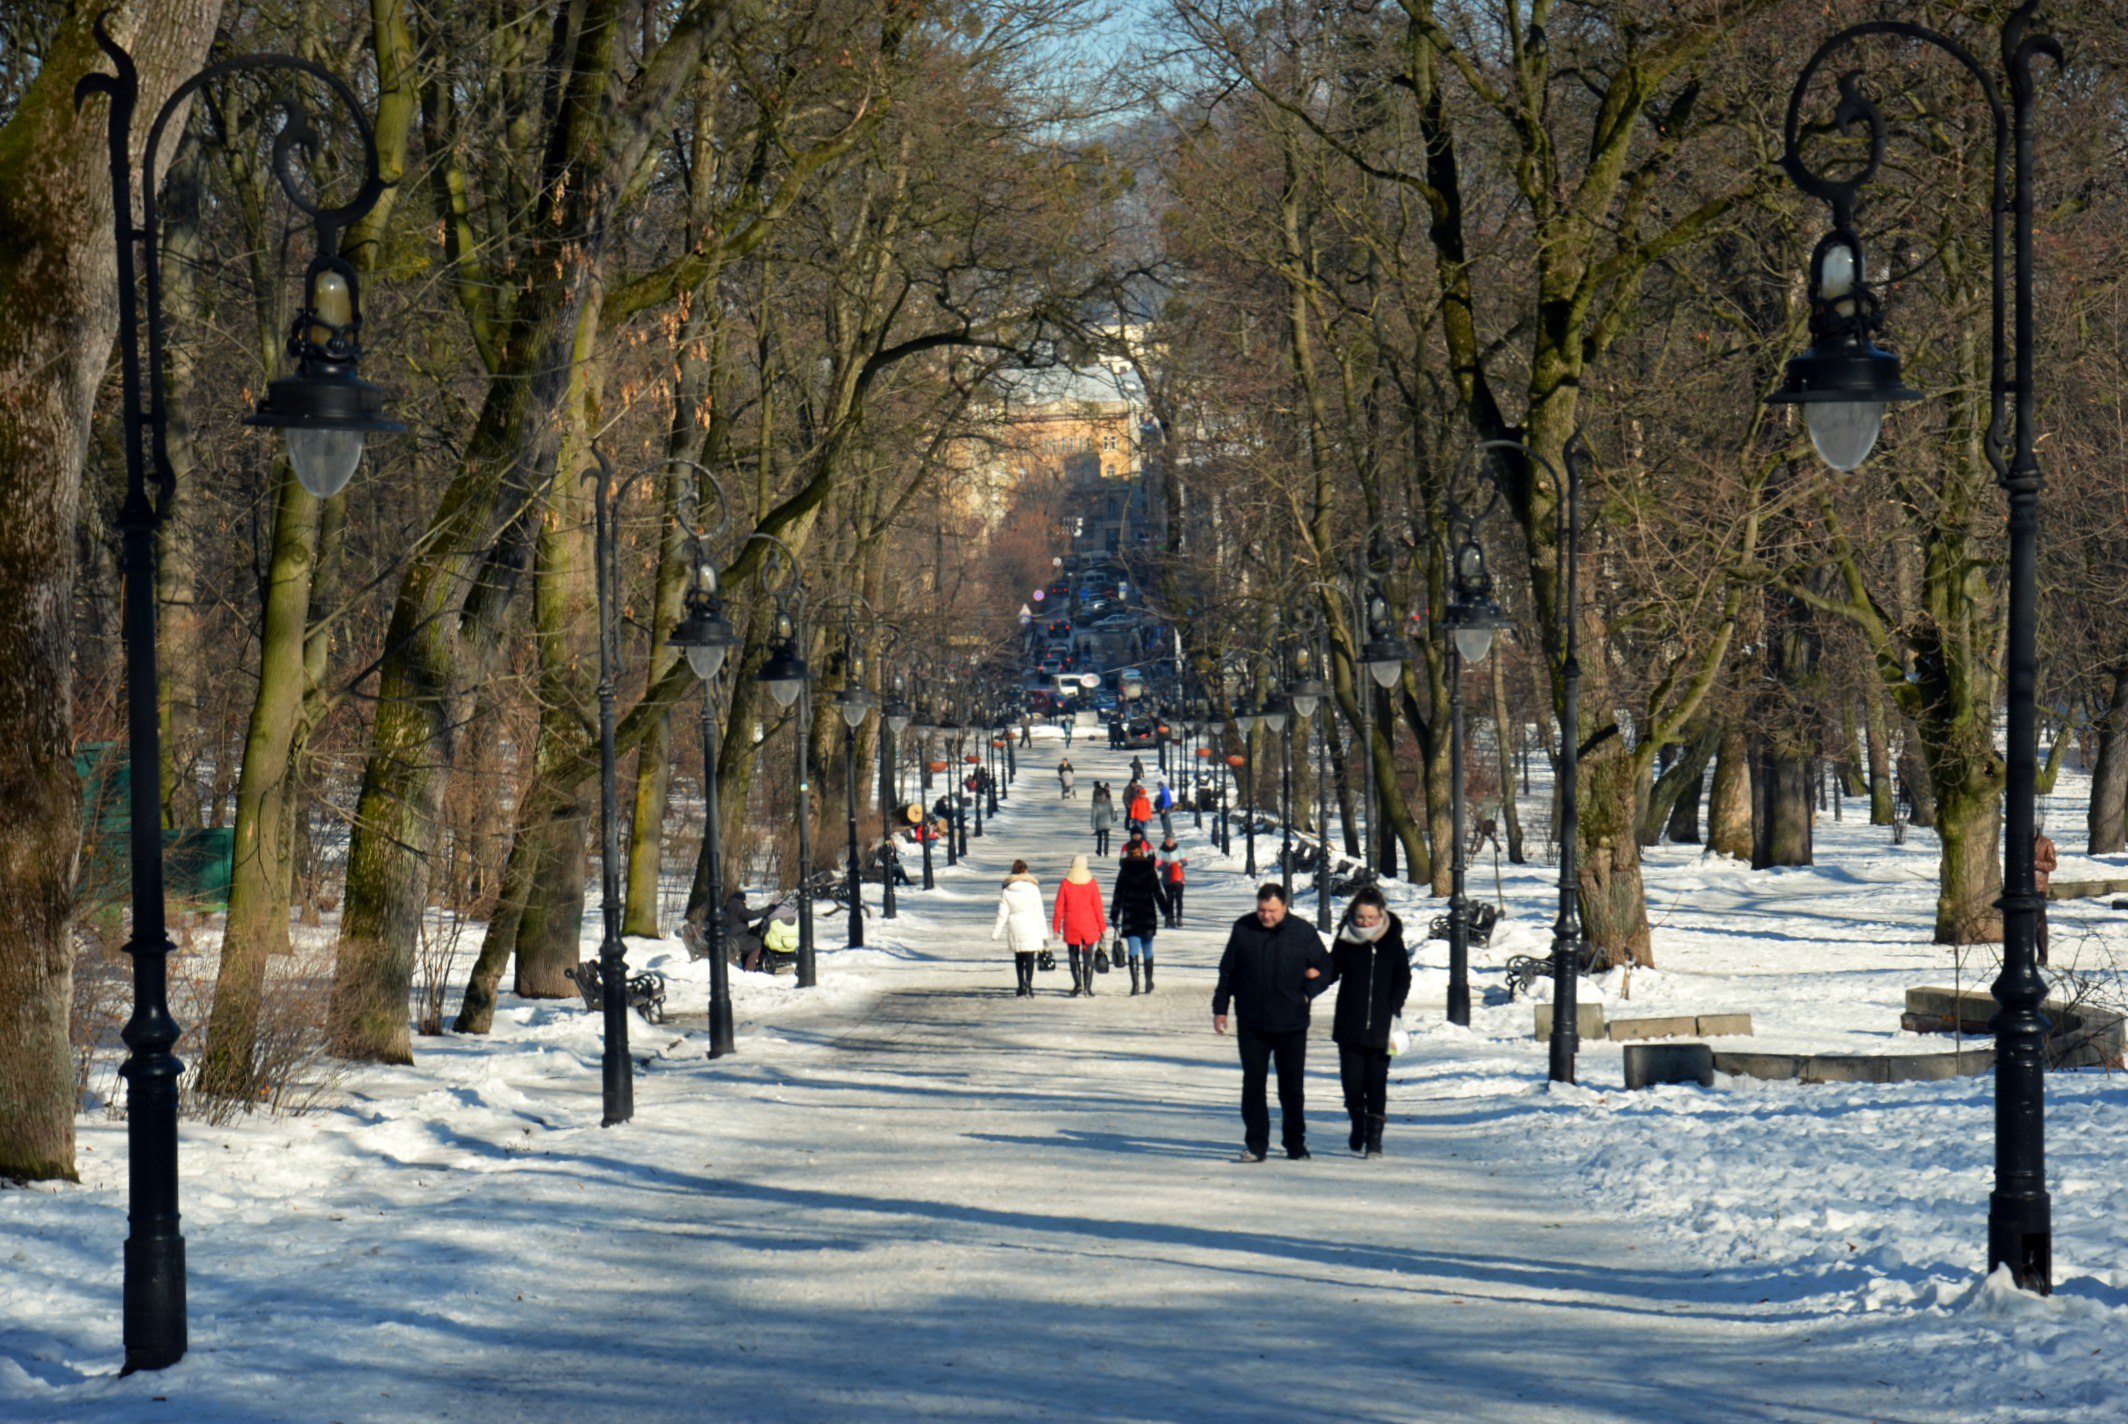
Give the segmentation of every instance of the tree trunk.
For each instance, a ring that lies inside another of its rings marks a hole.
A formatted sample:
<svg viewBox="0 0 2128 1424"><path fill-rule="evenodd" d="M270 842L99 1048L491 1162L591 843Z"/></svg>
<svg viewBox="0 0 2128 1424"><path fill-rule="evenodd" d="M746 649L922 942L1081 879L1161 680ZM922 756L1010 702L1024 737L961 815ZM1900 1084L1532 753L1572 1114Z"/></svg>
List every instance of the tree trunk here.
<svg viewBox="0 0 2128 1424"><path fill-rule="evenodd" d="M1518 865L1526 861L1516 790L1514 758L1514 724L1509 715L1503 655L1493 659L1491 682L1493 720L1495 725L1503 822L1509 862Z"/></svg>
<svg viewBox="0 0 2128 1424"><path fill-rule="evenodd" d="M1733 722L1724 724L1719 741L1708 807L1708 848L1715 853L1749 861L1754 852L1751 773L1746 737L1740 725Z"/></svg>
<svg viewBox="0 0 2128 1424"><path fill-rule="evenodd" d="M1872 681L1864 688L1870 807L1870 824L1875 825L1892 825L1896 818L1896 801L1891 771L1891 754L1888 736L1888 725L1882 690Z"/></svg>
<svg viewBox="0 0 2128 1424"><path fill-rule="evenodd" d="M1898 783L1906 789L1912 801L1911 824L1918 827L1934 827L1937 823L1936 793L1930 775L1916 749L1921 740L1909 720L1905 725L1906 734L1896 760Z"/></svg>
<svg viewBox="0 0 2128 1424"><path fill-rule="evenodd" d="M2098 750L2091 776L2090 800L2087 814L2088 852L2094 854L2117 853L2128 848L2128 661L2114 668L2107 710L2098 723Z"/></svg>
<svg viewBox="0 0 2128 1424"><path fill-rule="evenodd" d="M2003 888L2000 837L2001 776L1982 775L1969 782L1962 780L1936 786L1935 820L1942 847L1935 941L1940 944L2000 943L2003 935L2001 911L1994 903Z"/></svg>
<svg viewBox="0 0 2128 1424"><path fill-rule="evenodd" d="M108 98L75 107L73 89L84 74L110 71L89 30L98 6L70 6L0 136L0 392L0 574L9 593L0 599L0 906L0 1179L74 1178L75 1069L69 1044L73 949L70 931L81 824L79 783L73 768L72 637L80 482L93 409L112 350L118 319L112 200L107 174ZM218 25L219 0L164 0L105 9L111 34L132 50L140 85L134 149L179 77L201 61Z"/></svg>
<svg viewBox="0 0 2128 1424"><path fill-rule="evenodd" d="M1636 821L1638 765L1615 732L1581 761L1582 786L1579 804L1581 847L1580 875L1584 922L1590 943L1604 952L1599 962L1608 966L1653 964L1651 931L1646 915Z"/></svg>
<svg viewBox="0 0 2128 1424"><path fill-rule="evenodd" d="M237 794L232 884L223 946L199 1085L205 1093L248 1100L254 1093L258 1016L269 955L287 950L291 848L284 835L294 808L293 761L307 680L304 659L319 522L319 502L296 480L284 461L275 461L280 487L273 519L273 543L261 636L261 669L248 726Z"/></svg>
<svg viewBox="0 0 2128 1424"><path fill-rule="evenodd" d="M1817 758L1784 751L1768 740L1760 744L1753 770L1753 840L1752 867L1756 869L1813 864L1814 774Z"/></svg>
<svg viewBox="0 0 2128 1424"><path fill-rule="evenodd" d="M2076 712L2074 708L2061 722L2047 757L2038 770L2035 789L2039 795L2051 795L2054 791L2068 748L2075 739Z"/></svg>
<svg viewBox="0 0 2128 1424"><path fill-rule="evenodd" d="M1705 758L1699 769L1689 776L1678 794L1665 827L1665 833L1669 841L1676 844L1700 844L1702 840L1700 825L1700 808L1705 786Z"/></svg>
<svg viewBox="0 0 2128 1424"><path fill-rule="evenodd" d="M1657 844L1665 831L1681 814L1689 830L1689 844L1698 842L1698 805L1706 766L1715 749L1720 733L1720 726L1710 720L1691 741L1680 748L1676 758L1655 781L1649 792L1640 825L1640 838L1643 845Z"/></svg>

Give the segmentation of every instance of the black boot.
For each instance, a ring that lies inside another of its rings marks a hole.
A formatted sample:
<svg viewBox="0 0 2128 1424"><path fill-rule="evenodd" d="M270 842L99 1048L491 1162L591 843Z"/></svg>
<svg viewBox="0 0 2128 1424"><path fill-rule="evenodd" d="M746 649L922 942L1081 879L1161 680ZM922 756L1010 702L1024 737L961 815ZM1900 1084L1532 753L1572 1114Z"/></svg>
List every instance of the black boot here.
<svg viewBox="0 0 2128 1424"><path fill-rule="evenodd" d="M1139 961L1134 958L1129 961L1129 968L1131 980L1131 996L1137 996L1140 992L1140 968Z"/></svg>
<svg viewBox="0 0 2128 1424"><path fill-rule="evenodd" d="M1153 971L1154 963L1152 951L1148 950L1144 955L1144 992L1150 994L1153 990Z"/></svg>
<svg viewBox="0 0 2128 1424"><path fill-rule="evenodd" d="M1093 947L1084 951L1084 994L1088 997L1094 997L1094 982L1096 974L1095 956L1097 951Z"/></svg>
<svg viewBox="0 0 2128 1424"><path fill-rule="evenodd" d="M1367 1126L1367 1116L1357 1109L1347 1109L1350 1120L1350 1130L1348 1144L1350 1151L1356 1155L1364 1155L1365 1151Z"/></svg>
<svg viewBox="0 0 2128 1424"><path fill-rule="evenodd" d="M1080 997L1083 992L1082 959L1080 949L1072 948L1068 951L1072 984L1069 997Z"/></svg>
<svg viewBox="0 0 2128 1424"><path fill-rule="evenodd" d="M1383 1156L1383 1136L1386 1120L1385 1114L1367 1114L1365 1144L1365 1155L1370 1158Z"/></svg>

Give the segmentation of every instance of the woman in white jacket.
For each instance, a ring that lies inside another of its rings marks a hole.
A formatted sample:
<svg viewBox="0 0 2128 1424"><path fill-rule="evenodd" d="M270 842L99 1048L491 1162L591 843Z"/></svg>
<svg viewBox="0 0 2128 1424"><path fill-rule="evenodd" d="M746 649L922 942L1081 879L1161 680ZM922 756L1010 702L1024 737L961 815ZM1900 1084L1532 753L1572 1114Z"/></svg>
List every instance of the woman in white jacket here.
<svg viewBox="0 0 2128 1424"><path fill-rule="evenodd" d="M1016 859L1003 886L991 940L1007 940L1016 959L1016 997L1032 997L1036 955L1044 946L1048 925L1039 884L1024 860Z"/></svg>

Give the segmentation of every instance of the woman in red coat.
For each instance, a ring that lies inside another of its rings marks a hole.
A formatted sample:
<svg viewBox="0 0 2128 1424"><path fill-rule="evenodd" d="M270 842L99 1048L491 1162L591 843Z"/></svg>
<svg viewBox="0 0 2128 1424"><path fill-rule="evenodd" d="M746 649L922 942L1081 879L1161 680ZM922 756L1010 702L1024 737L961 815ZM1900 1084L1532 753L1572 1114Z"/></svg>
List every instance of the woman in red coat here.
<svg viewBox="0 0 2128 1424"><path fill-rule="evenodd" d="M1094 975L1093 956L1107 926L1100 890L1089 870L1084 854L1075 857L1057 892L1052 927L1068 947L1073 985L1071 996L1092 995Z"/></svg>

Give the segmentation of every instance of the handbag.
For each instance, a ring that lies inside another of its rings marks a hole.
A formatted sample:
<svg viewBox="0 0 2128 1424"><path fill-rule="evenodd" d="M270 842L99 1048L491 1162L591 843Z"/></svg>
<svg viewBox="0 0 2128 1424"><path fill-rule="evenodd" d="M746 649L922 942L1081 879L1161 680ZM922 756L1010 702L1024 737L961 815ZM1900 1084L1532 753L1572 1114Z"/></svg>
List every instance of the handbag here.
<svg viewBox="0 0 2128 1424"><path fill-rule="evenodd" d="M1110 962L1106 948L1097 948L1095 952L1094 965L1096 973L1106 974L1110 971Z"/></svg>
<svg viewBox="0 0 2128 1424"><path fill-rule="evenodd" d="M1052 951L1045 947L1037 954L1036 968L1040 971L1047 972L1056 970L1056 961Z"/></svg>

